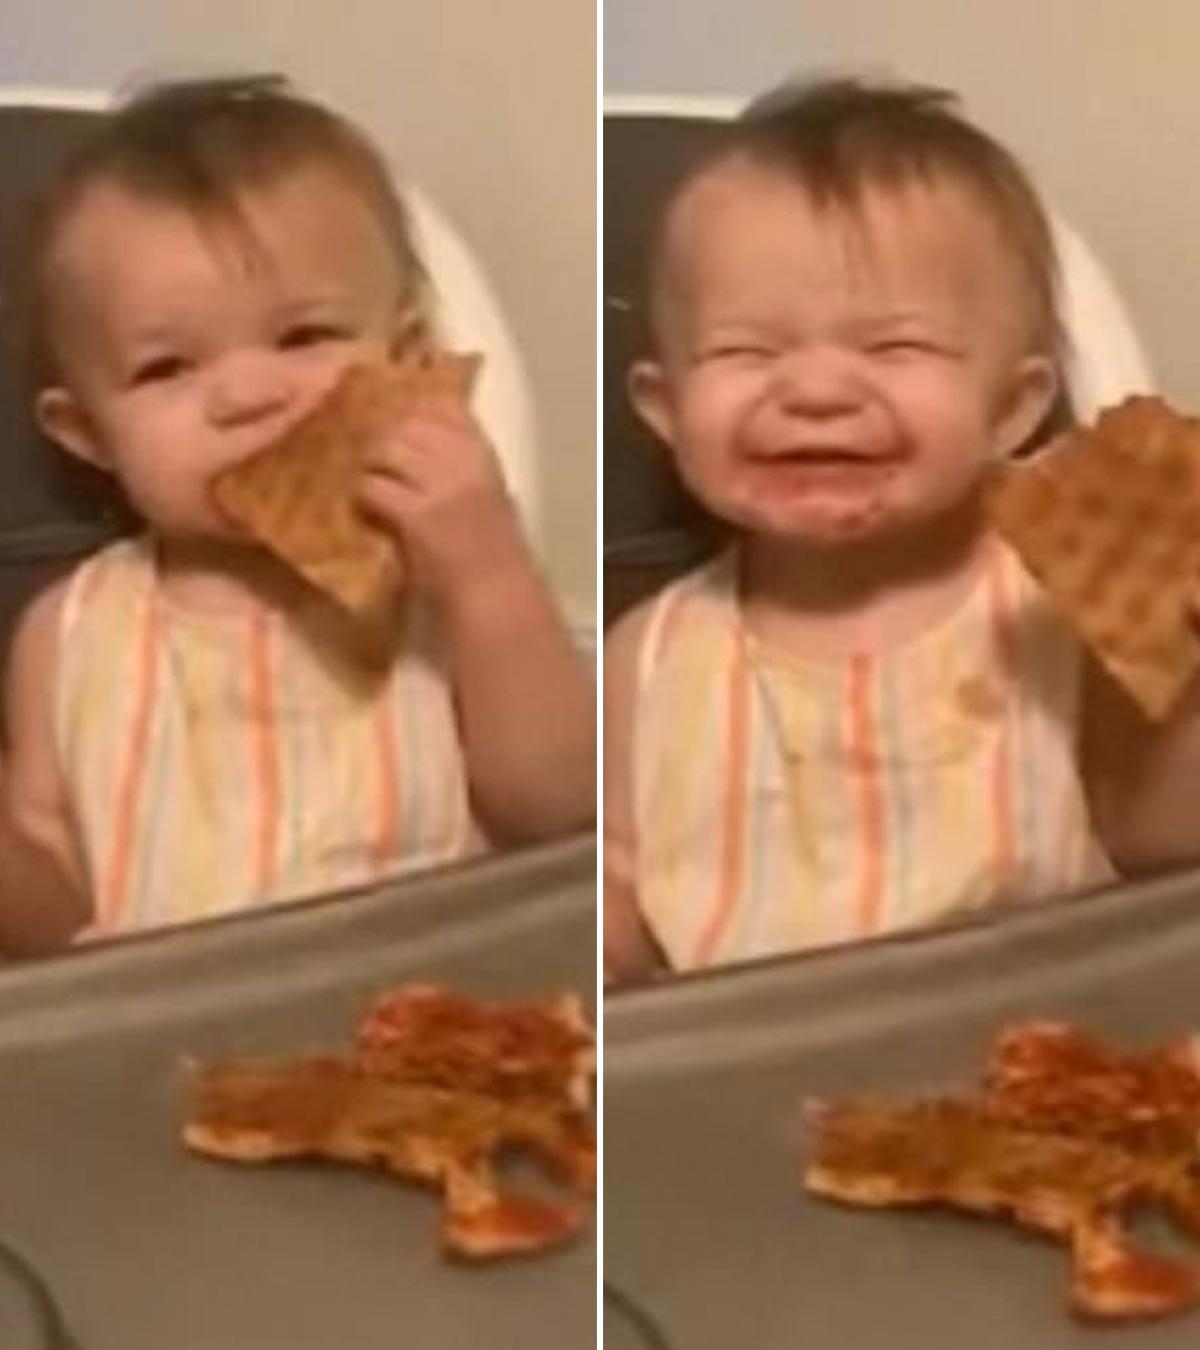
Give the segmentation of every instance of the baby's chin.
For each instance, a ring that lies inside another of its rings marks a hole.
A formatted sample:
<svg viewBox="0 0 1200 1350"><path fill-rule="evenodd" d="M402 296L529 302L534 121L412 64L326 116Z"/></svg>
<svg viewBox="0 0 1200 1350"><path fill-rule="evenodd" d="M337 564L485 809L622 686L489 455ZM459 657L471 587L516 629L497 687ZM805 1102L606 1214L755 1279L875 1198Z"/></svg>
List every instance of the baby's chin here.
<svg viewBox="0 0 1200 1350"><path fill-rule="evenodd" d="M982 483L973 480L939 493L918 492L892 475L875 481L809 486L804 491L746 494L738 503L727 503L726 518L750 534L791 542L813 550L844 551L900 542L919 553L924 541L932 547L948 534L958 536L981 528Z"/></svg>
<svg viewBox="0 0 1200 1350"><path fill-rule="evenodd" d="M834 495L812 494L800 500L766 502L745 506L737 512L739 526L750 533L803 544L811 548L837 550L874 542L897 532L905 524L885 498L872 496L839 497Z"/></svg>

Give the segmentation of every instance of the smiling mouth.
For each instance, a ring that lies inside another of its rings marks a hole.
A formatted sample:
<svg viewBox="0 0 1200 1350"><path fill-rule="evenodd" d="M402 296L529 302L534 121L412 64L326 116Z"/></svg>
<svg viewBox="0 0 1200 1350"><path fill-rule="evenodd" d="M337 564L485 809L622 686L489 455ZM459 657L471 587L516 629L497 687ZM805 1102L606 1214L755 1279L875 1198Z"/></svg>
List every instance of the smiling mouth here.
<svg viewBox="0 0 1200 1350"><path fill-rule="evenodd" d="M895 473L902 457L898 454L861 452L838 449L806 449L801 451L759 456L752 458L752 470L760 491L771 497L799 500L832 494L840 500L848 495L857 500L865 493L873 495L882 490L884 485Z"/></svg>
<svg viewBox="0 0 1200 1350"><path fill-rule="evenodd" d="M753 457L753 462L764 469L778 468L803 472L810 469L817 471L825 468L838 469L873 469L894 466L901 457L893 453L879 453L837 449L807 449Z"/></svg>

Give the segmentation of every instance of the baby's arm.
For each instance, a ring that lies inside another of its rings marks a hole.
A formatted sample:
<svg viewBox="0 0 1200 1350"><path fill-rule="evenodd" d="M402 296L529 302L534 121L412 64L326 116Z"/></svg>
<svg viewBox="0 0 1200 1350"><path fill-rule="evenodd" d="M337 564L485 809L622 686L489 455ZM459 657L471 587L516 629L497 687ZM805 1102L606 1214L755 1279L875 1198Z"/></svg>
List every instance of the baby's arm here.
<svg viewBox="0 0 1200 1350"><path fill-rule="evenodd" d="M467 413L447 406L406 417L378 447L362 491L364 504L397 538L417 583L435 595L449 654L459 723L474 806L483 825L498 842L518 843L556 836L590 824L595 814L595 687L531 555L487 441Z"/></svg>
<svg viewBox="0 0 1200 1350"><path fill-rule="evenodd" d="M595 817L595 686L522 541L514 537L511 557L495 557L454 592L442 609L455 677L457 709L474 803L480 818L498 840L514 843L550 837L587 826Z"/></svg>
<svg viewBox="0 0 1200 1350"><path fill-rule="evenodd" d="M638 655L649 609L643 605L622 618L612 629L605 642L604 718L604 965L606 982L616 983L646 977L667 964L640 913L635 884L633 790L634 716Z"/></svg>
<svg viewBox="0 0 1200 1350"><path fill-rule="evenodd" d="M62 582L47 589L32 602L19 622L8 657L5 678L6 757L0 771L0 952L10 955L30 955L61 948L91 917L53 747L52 701L55 682L56 636L64 586Z"/></svg>
<svg viewBox="0 0 1200 1350"><path fill-rule="evenodd" d="M1168 719L1158 725L1145 720L1132 701L1093 663L1089 663L1084 687L1083 756L1084 779L1094 826L1114 866L1125 876L1141 875L1200 860L1200 680L1193 681Z"/></svg>

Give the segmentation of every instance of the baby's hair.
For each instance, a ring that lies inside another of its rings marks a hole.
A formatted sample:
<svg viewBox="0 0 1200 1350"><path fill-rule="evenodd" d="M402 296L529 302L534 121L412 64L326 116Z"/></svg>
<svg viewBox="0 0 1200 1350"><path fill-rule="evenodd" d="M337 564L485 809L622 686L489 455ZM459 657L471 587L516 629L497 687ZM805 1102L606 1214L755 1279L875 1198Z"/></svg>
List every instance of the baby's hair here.
<svg viewBox="0 0 1200 1350"><path fill-rule="evenodd" d="M950 181L965 188L991 219L1026 279L1033 345L1058 361L1067 350L1058 307L1058 270L1050 223L1025 170L1009 151L962 116L956 96L949 91L920 85L835 78L808 83L792 82L779 87L751 103L740 116L723 127L706 153L690 164L665 203L651 256L651 287L661 271L665 226L673 205L694 181L720 163L741 158L795 178L819 210L832 209L859 216L871 190L901 191L912 185L936 186Z"/></svg>
<svg viewBox="0 0 1200 1350"><path fill-rule="evenodd" d="M239 202L243 192L269 186L295 170L317 164L332 169L369 204L395 256L401 289L398 299L418 323L427 318L428 282L413 242L409 217L379 150L352 123L318 103L296 93L281 75L253 75L162 83L146 87L100 118L98 127L66 165L33 211L24 266L24 344L28 375L36 387L58 379L56 303L58 299L53 253L62 229L91 189L109 183L147 201L183 208L202 222L234 227L252 249L255 242Z"/></svg>

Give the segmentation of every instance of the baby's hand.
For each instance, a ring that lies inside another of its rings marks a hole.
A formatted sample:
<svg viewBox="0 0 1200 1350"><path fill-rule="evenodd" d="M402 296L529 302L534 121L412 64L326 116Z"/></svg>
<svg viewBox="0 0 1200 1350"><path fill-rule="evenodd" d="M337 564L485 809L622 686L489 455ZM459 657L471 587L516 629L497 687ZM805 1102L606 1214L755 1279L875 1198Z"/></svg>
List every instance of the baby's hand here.
<svg viewBox="0 0 1200 1350"><path fill-rule="evenodd" d="M1195 637L1200 638L1200 572L1196 572L1189 580L1185 594L1185 622L1190 625L1191 632Z"/></svg>
<svg viewBox="0 0 1200 1350"><path fill-rule="evenodd" d="M491 445L469 412L447 401L428 404L400 418L379 435L367 455L359 499L364 509L399 542L418 582L445 593L484 570L500 566L522 550L520 528Z"/></svg>

